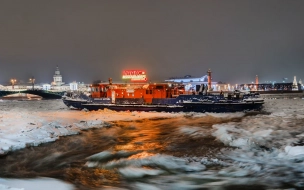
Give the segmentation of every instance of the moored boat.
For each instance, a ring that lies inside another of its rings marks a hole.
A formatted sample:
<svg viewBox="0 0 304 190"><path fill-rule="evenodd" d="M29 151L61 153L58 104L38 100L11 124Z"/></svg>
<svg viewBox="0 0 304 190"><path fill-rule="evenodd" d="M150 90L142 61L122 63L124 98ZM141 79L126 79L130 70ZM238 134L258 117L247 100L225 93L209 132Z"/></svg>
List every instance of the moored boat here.
<svg viewBox="0 0 304 190"><path fill-rule="evenodd" d="M219 94L208 92L204 92L186 91L184 85L178 84L162 83L134 84L114 84L110 83L100 83L91 85L91 92L89 95L79 94L78 95L72 94L63 96L63 102L69 107L73 107L77 109L97 110L102 109L108 109L118 111L133 111L182 112L235 112L253 110L261 110L265 101L260 98L258 94L254 93L246 94L238 91L232 92L227 92Z"/></svg>

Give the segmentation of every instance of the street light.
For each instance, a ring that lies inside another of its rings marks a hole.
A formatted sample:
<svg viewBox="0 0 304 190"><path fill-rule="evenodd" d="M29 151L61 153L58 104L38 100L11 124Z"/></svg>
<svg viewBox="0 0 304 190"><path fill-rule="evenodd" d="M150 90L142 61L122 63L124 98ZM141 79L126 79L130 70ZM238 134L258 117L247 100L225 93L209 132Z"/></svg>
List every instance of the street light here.
<svg viewBox="0 0 304 190"><path fill-rule="evenodd" d="M17 80L15 79L11 79L12 87L13 90L14 88L14 84L15 84Z"/></svg>
<svg viewBox="0 0 304 190"><path fill-rule="evenodd" d="M34 88L35 78L32 77L29 79L31 84L32 84L32 90L34 90Z"/></svg>

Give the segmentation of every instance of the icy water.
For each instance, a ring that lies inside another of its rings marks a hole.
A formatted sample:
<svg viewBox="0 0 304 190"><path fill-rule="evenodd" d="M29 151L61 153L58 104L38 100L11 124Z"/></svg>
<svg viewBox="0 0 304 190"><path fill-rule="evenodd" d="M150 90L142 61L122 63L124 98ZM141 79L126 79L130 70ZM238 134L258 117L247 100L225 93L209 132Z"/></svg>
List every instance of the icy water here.
<svg viewBox="0 0 304 190"><path fill-rule="evenodd" d="M48 177L55 178L72 183L76 189L103 189L107 188L136 189L272 189L285 188L304 189L304 183L304 129L303 100L269 100L265 106L265 111L257 113L221 114L210 114L198 115L190 113L174 118L159 118L123 121L107 122L101 129L91 129L83 131L78 135L63 137L52 143L43 144L37 147L30 147L12 152L0 158L0 178L21 178Z"/></svg>

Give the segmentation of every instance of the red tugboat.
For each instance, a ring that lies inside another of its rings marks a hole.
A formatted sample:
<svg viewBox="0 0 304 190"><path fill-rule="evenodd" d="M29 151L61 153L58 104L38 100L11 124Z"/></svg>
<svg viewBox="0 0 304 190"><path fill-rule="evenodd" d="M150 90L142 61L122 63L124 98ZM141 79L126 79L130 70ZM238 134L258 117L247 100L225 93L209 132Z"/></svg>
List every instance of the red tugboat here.
<svg viewBox="0 0 304 190"><path fill-rule="evenodd" d="M147 83L117 84L112 84L112 79L109 79L109 83L100 83L91 85L91 94L88 96L81 94L77 95L73 94L68 94L63 97L63 102L69 107L71 106L78 109L86 109L90 110L107 109L118 111L144 111L187 112L236 112L254 110L261 110L264 103L263 99L259 98L258 94L244 94L238 91L221 94L212 94L205 91L193 92L195 91L186 91L185 86L181 84L159 83Z"/></svg>

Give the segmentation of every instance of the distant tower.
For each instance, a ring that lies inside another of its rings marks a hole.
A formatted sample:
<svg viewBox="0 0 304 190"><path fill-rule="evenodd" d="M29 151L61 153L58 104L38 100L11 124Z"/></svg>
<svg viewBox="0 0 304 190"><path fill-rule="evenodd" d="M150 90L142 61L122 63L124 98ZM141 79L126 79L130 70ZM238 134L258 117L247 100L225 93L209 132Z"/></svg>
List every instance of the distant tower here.
<svg viewBox="0 0 304 190"><path fill-rule="evenodd" d="M256 85L260 84L259 83L258 79L258 75L256 75L255 82Z"/></svg>
<svg viewBox="0 0 304 190"><path fill-rule="evenodd" d="M292 86L292 90L300 90L298 88L298 84L296 78L296 76L294 76L294 80Z"/></svg>
<svg viewBox="0 0 304 190"><path fill-rule="evenodd" d="M299 83L302 87L303 84L301 79L300 78Z"/></svg>
<svg viewBox="0 0 304 190"><path fill-rule="evenodd" d="M258 90L258 86L259 82L258 79L258 75L256 75L255 80L255 90Z"/></svg>
<svg viewBox="0 0 304 190"><path fill-rule="evenodd" d="M58 67L57 65L55 73L53 77L54 81L53 79L52 85L56 86L60 86L65 83L62 82L62 74L61 76L60 71Z"/></svg>
<svg viewBox="0 0 304 190"><path fill-rule="evenodd" d="M212 73L210 69L209 69L207 73L208 73L208 89L210 92L211 88L211 73Z"/></svg>

